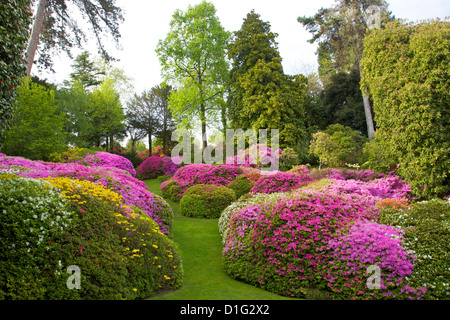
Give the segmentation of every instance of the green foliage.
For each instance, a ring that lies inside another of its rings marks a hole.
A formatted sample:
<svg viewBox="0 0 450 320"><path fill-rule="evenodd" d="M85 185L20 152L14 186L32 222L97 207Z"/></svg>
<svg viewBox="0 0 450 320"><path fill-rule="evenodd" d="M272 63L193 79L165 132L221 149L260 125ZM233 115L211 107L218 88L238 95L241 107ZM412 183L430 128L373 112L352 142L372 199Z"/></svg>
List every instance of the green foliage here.
<svg viewBox="0 0 450 320"><path fill-rule="evenodd" d="M3 175L0 179L0 193L5 196L0 199L1 259L0 270L0 299L85 299L90 300L146 298L164 288L177 289L181 284L183 273L180 257L175 243L160 231L158 225L138 208L125 207L119 203L120 197L102 186L88 182L76 181L65 178L49 179L50 183L58 187L53 187L48 182ZM69 275L65 269L73 264L80 268L81 281L79 290L69 290L66 285ZM167 213L161 212L162 216L167 217Z"/></svg>
<svg viewBox="0 0 450 320"><path fill-rule="evenodd" d="M0 175L0 237L0 299L23 299L30 300L49 299L49 295L64 299L77 297L77 292L68 290L60 290L62 284L59 278L64 272L61 267L58 253L60 249L59 242L63 240L63 236L73 220L74 216L69 204L55 188L43 187L47 183L31 179L18 178L13 176Z"/></svg>
<svg viewBox="0 0 450 320"><path fill-rule="evenodd" d="M378 218L381 224L392 224L406 230L405 235L405 249L413 251L416 259L413 274L410 276L412 283L422 286L426 283L427 291L424 299L431 300L448 300L450 293L450 272L449 268L450 254L450 231L449 227L450 213L450 202L438 199L434 199L427 202L421 202L411 205L411 209L385 209L381 211Z"/></svg>
<svg viewBox="0 0 450 320"><path fill-rule="evenodd" d="M388 155L385 148L381 146L381 144L375 136L375 139L367 142L364 146L362 152L362 169L368 169L372 170L376 172L388 173L396 169L397 163L393 158Z"/></svg>
<svg viewBox="0 0 450 320"><path fill-rule="evenodd" d="M270 24L261 20L259 15L253 11L247 15L240 30L235 33L235 39L230 45L228 54L233 64L230 80L229 109L230 117L235 128L254 129L280 129L279 141L282 148L295 144L304 134L304 113L303 104L306 94L307 79L302 75L291 76L285 75L283 69L275 40L276 35L270 31Z"/></svg>
<svg viewBox="0 0 450 320"><path fill-rule="evenodd" d="M175 117L182 120L181 126L189 127L193 117L202 123L202 135L206 135L206 124L218 116L222 112L223 104L224 86L228 77L228 64L225 51L230 35L221 25L216 13L214 5L209 2L203 1L195 6L189 6L186 12L176 10L170 23L170 30L166 38L158 43L157 51L165 80L178 88L170 95L170 107Z"/></svg>
<svg viewBox="0 0 450 320"><path fill-rule="evenodd" d="M288 171L293 168L292 167L300 164L300 160L298 155L293 149L288 147L284 149L280 156L280 160L279 169L282 171Z"/></svg>
<svg viewBox="0 0 450 320"><path fill-rule="evenodd" d="M367 87L373 98L375 117L378 127L377 138L386 150L388 156L398 160L399 166L397 173L408 181L416 196L427 198L438 196L447 196L450 192L449 178L450 156L450 95L449 84L450 54L449 21L437 21L423 21L415 24L398 21L388 24L385 29L371 31L365 39L364 44L365 49L363 60L362 88Z"/></svg>
<svg viewBox="0 0 450 320"><path fill-rule="evenodd" d="M320 166L324 165L336 167L342 167L348 164L354 164L360 162L363 146L365 142L365 138L357 131L339 124L338 124L328 126L326 132L319 131L313 135L313 139L310 146L310 152L318 157L320 161Z"/></svg>
<svg viewBox="0 0 450 320"><path fill-rule="evenodd" d="M236 200L236 196L233 190L224 186L209 185L203 184L199 184L188 188L181 199L180 204L180 211L183 216L202 218L219 218L221 212L231 203Z"/></svg>
<svg viewBox="0 0 450 320"><path fill-rule="evenodd" d="M246 177L247 176L238 176L232 183L227 186L227 187L231 189L235 192L236 198L237 199L238 199L242 196L250 192L250 191L254 185L254 182Z"/></svg>
<svg viewBox="0 0 450 320"><path fill-rule="evenodd" d="M166 183L167 184L161 185L161 190L163 198L172 200L173 201L179 203L185 189L178 180L171 180Z"/></svg>
<svg viewBox="0 0 450 320"><path fill-rule="evenodd" d="M58 109L55 103L54 92L45 88L26 79L17 90L16 108L14 118L11 124L11 128L5 132L6 140L2 149L4 153L13 156L20 156L35 160L47 160L49 155L54 152L58 152L65 149L63 128L65 121L65 114L57 114Z"/></svg>
<svg viewBox="0 0 450 320"><path fill-rule="evenodd" d="M0 147L2 146L4 130L8 128L13 115L14 107L14 100L16 93L16 88L20 85L22 77L26 75L26 62L23 55L27 45L29 34L29 27L32 19L31 0L5 0L0 2Z"/></svg>

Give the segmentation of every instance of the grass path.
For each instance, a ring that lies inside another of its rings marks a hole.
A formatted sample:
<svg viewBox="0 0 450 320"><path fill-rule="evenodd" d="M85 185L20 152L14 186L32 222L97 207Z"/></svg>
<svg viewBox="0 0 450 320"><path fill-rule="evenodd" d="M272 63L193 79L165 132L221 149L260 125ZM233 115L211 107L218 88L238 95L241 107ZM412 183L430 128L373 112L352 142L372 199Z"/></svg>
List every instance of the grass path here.
<svg viewBox="0 0 450 320"><path fill-rule="evenodd" d="M220 235L218 229L218 219L201 219L185 217L180 214L179 204L169 200L168 202L172 208L174 215L174 223L173 228L174 240L178 245L182 256L184 272L184 277L183 286L178 290L163 292L156 296L149 299L151 300L293 300L287 297L283 297L241 282L231 279L224 271L222 267L222 245ZM147 180L146 183L152 192L156 194L161 195L159 187L160 183L156 180Z"/></svg>

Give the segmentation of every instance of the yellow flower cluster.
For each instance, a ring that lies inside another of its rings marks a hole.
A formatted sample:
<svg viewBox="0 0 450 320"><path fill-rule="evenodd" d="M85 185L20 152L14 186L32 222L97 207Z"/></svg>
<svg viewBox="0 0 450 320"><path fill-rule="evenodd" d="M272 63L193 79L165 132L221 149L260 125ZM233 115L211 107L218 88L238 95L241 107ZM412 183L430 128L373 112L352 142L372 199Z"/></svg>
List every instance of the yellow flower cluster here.
<svg viewBox="0 0 450 320"><path fill-rule="evenodd" d="M97 199L111 202L119 204L122 204L122 199L121 195L99 184L96 184L90 181L74 179L66 177L51 177L42 179L48 181L52 185L62 190L61 193L64 197L72 201L77 202L80 204L84 204L86 202L81 201L81 195L85 195L92 196Z"/></svg>

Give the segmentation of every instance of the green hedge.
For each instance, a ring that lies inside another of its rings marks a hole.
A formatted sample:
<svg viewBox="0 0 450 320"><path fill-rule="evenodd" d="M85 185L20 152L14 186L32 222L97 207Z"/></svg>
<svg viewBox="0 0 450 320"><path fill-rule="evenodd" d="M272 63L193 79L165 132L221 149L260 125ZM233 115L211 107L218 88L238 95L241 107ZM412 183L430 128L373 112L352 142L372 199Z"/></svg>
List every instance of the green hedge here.
<svg viewBox="0 0 450 320"><path fill-rule="evenodd" d="M190 217L205 218L219 218L222 211L224 209L230 204L236 200L236 196L234 191L228 187L202 184L198 184L187 189L180 201L180 211L182 215Z"/></svg>
<svg viewBox="0 0 450 320"><path fill-rule="evenodd" d="M398 226L406 230L405 235L405 249L413 251L416 259L414 271L410 277L415 284L422 286L426 283L427 291L424 299L450 299L450 228L449 224L450 218L450 202L438 199L434 199L426 202L420 202L411 206L410 209L383 209L379 215L379 223Z"/></svg>

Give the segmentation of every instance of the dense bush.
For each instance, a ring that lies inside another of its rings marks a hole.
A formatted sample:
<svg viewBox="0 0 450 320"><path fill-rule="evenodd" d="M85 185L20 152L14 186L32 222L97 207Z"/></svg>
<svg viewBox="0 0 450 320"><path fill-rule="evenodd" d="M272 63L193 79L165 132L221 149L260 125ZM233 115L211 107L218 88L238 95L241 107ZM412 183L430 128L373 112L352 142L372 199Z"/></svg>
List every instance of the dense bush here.
<svg viewBox="0 0 450 320"><path fill-rule="evenodd" d="M66 163L50 163L39 161L33 161L18 157L0 156L0 171L8 171L24 177L35 178L58 177L69 177L81 180L86 180L100 184L120 194L126 205L138 207L143 211L160 226L161 231L167 235L171 236L171 229L173 218L173 214L168 204L160 197L150 192L145 183L133 177L126 173L121 169L110 167L89 167L78 164Z"/></svg>
<svg viewBox="0 0 450 320"><path fill-rule="evenodd" d="M168 180L162 183L161 182L160 189L161 189L163 198L172 200L173 201L178 203L181 199L184 194L188 187L189 189L190 184L186 182L181 182L177 180Z"/></svg>
<svg viewBox="0 0 450 320"><path fill-rule="evenodd" d="M218 186L210 184L209 185L203 184L198 184L187 189L180 201L180 212L183 216L202 218L219 218L222 211L224 209L231 203L236 200L236 197L234 191L224 186Z"/></svg>
<svg viewBox="0 0 450 320"><path fill-rule="evenodd" d="M314 134L310 146L310 152L319 158L320 166L325 165L335 167L344 167L347 163L352 164L357 164L361 161L362 151L366 139L357 131L351 129L340 124L335 124L327 127L327 129L323 132L318 132Z"/></svg>
<svg viewBox="0 0 450 320"><path fill-rule="evenodd" d="M251 190L252 193L265 193L284 192L298 188L305 185L313 179L307 175L300 175L292 173L283 172L279 171L279 172L265 176L261 177L254 185Z"/></svg>
<svg viewBox="0 0 450 320"><path fill-rule="evenodd" d="M423 284L417 287L411 287L410 277L414 269L414 255L403 248L403 231L397 228L371 222L357 221L347 233L328 243L331 250L331 260L322 272L322 276L328 281L327 287L333 292L332 297L344 299L422 299L426 290ZM379 284L370 283L378 287L371 288L366 284L370 282L368 269L375 266L380 270Z"/></svg>
<svg viewBox="0 0 450 320"><path fill-rule="evenodd" d="M180 166L174 163L170 157L151 156L144 160L139 167L137 171L137 177L142 180L153 179L157 178L158 176L169 175L174 175L177 170Z"/></svg>
<svg viewBox="0 0 450 320"><path fill-rule="evenodd" d="M381 29L372 31L364 40L364 52L362 60L362 77L361 88L367 88L373 99L373 107L377 128L376 138L389 157L399 164L397 173L408 180L415 195L424 198L443 197L450 194L449 174L450 160L450 92L449 83L450 55L449 20L440 21L438 20L413 23L395 20Z"/></svg>
<svg viewBox="0 0 450 320"><path fill-rule="evenodd" d="M227 185L227 186L235 192L236 198L237 199L238 199L245 194L249 193L254 185L254 182L245 176L238 176L232 183Z"/></svg>
<svg viewBox="0 0 450 320"><path fill-rule="evenodd" d="M319 275L322 268L329 260L328 243L340 229L345 228L350 222L363 218L374 218L374 212L370 208L348 198L317 193L304 193L293 195L281 196L275 201L267 201L260 204L250 205L233 213L230 218L228 224L229 229L223 253L225 270L230 276L279 294L298 297L304 297L308 289L322 287L324 279Z"/></svg>
<svg viewBox="0 0 450 320"><path fill-rule="evenodd" d="M2 237L1 238L2 270L0 279L1 297L7 299L126 299L145 298L164 288L179 288L182 277L181 261L174 243L160 231L158 225L138 208L125 205L120 195L100 184L63 177L57 178L48 178L44 181L8 175L0 179L1 193L9 196L0 199ZM72 265L79 266L81 274L80 290L69 290L66 285L69 275L65 270Z"/></svg>
<svg viewBox="0 0 450 320"><path fill-rule="evenodd" d="M279 162L279 170L283 171L287 171L291 170L294 166L296 166L300 164L300 160L298 154L291 148L285 148L280 155Z"/></svg>
<svg viewBox="0 0 450 320"><path fill-rule="evenodd" d="M380 223L397 226L405 230L405 242L404 247L409 251L413 252L416 260L413 274L410 277L412 282L417 286L421 286L426 285L427 289L425 299L439 299L448 300L450 295L450 231L449 227L450 211L450 202L438 199L434 199L426 202L421 202L408 206L404 205L396 206L387 206L380 212L378 220Z"/></svg>
<svg viewBox="0 0 450 320"><path fill-rule="evenodd" d="M4 129L8 129L14 110L14 100L16 93L16 88L20 85L22 77L26 76L26 61L24 55L25 50L28 43L30 26L32 19L32 0L5 0L0 2L0 147L2 146Z"/></svg>
<svg viewBox="0 0 450 320"><path fill-rule="evenodd" d="M121 169L128 172L133 176L135 176L136 172L130 160L122 156L106 152L97 152L94 154L87 153L83 158L82 163L88 166L111 167Z"/></svg>
<svg viewBox="0 0 450 320"><path fill-rule="evenodd" d="M269 147L262 144L252 144L249 148L242 150L238 150L237 155L233 157L226 157L226 164L233 165L251 167L260 168L267 165L274 167L279 165L279 158L282 151L281 149L274 151Z"/></svg>

